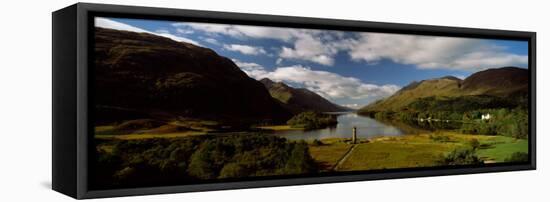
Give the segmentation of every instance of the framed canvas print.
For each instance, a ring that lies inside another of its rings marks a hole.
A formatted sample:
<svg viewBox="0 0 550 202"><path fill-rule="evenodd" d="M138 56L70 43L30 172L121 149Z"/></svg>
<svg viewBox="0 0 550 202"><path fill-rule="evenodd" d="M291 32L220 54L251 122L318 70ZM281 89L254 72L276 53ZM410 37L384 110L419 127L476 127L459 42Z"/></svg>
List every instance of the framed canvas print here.
<svg viewBox="0 0 550 202"><path fill-rule="evenodd" d="M76 198L88 198L337 182L525 170L535 170L535 32L526 32L324 19L78 3L53 13L53 189Z"/></svg>

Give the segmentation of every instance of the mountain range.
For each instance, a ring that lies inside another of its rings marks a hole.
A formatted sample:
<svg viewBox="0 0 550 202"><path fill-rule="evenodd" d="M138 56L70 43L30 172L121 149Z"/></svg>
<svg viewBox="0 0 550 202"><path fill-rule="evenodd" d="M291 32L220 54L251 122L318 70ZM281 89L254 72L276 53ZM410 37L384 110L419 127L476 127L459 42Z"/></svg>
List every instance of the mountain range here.
<svg viewBox="0 0 550 202"><path fill-rule="evenodd" d="M271 122L284 122L295 114L306 111L331 112L352 110L338 105L305 88L294 88L282 82L276 82L266 78L257 81L246 74L231 60L210 49L183 42L177 42L167 38L146 33L140 33L100 28L95 28L94 65L95 92L93 96L96 106L94 117L99 122L109 122L145 118L161 118L188 117L192 118ZM421 98L432 97L454 97L480 95L508 98L527 97L529 74L527 69L512 67L494 68L475 73L463 80L450 76L411 83L387 98L363 107L360 111L375 111L398 110Z"/></svg>
<svg viewBox="0 0 550 202"><path fill-rule="evenodd" d="M335 104L326 99L319 95L305 88L293 88L282 82L275 82L267 78L264 78L260 80L268 90L272 97L276 99L282 103L285 108L294 113L297 113L307 111L332 112L351 111L351 109Z"/></svg>
<svg viewBox="0 0 550 202"><path fill-rule="evenodd" d="M96 107L94 116L97 122L106 123L145 118L165 119L169 120L180 117L214 120L230 120L242 122L284 122L299 112L308 111L328 112L350 110L332 103L319 95L306 89L294 88L280 82L274 82L268 79L256 80L247 76L234 62L210 49L183 42L177 42L167 38L145 33L140 33L101 28L95 28L94 67L95 91L94 96Z"/></svg>
<svg viewBox="0 0 550 202"><path fill-rule="evenodd" d="M373 103L362 108L358 111L396 111L405 108L411 103L421 98L434 97L450 97L473 96L491 96L506 99L514 99L526 97L528 94L528 89L529 73L527 69L512 67L503 67L501 68L489 69L477 72L462 80L455 77L449 76L433 79L424 80L419 82L413 82L401 89L391 96Z"/></svg>
<svg viewBox="0 0 550 202"><path fill-rule="evenodd" d="M191 117L205 119L210 119L271 121L282 122L287 120L293 115L282 106L277 100L273 99L262 83L249 77L236 65L229 59L219 55L211 49L201 47L150 34L99 28L95 28L94 66L95 90L94 97L96 105L96 119L99 123L150 117L171 119L175 117Z"/></svg>

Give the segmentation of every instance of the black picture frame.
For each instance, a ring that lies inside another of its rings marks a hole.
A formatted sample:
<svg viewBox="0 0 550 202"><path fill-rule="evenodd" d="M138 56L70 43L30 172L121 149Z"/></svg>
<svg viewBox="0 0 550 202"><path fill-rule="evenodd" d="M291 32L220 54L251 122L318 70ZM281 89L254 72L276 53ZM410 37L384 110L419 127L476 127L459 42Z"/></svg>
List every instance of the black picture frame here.
<svg viewBox="0 0 550 202"><path fill-rule="evenodd" d="M107 197L217 190L328 183L418 177L528 170L536 170L536 32L530 32L466 28L374 22L265 15L159 8L80 3L52 12L52 42L53 96L52 151L52 189L77 199ZM273 178L248 181L228 182L174 186L135 188L107 190L90 190L88 184L88 161L90 150L89 144L93 130L91 123L93 119L92 108L92 86L88 83L94 79L89 69L94 61L90 59L93 48L91 49L93 22L95 16L119 17L200 22L211 22L235 24L342 30L444 36L520 40L528 41L529 47L529 113L529 149L530 161L525 164L504 164L488 165L480 167L466 166L408 169L393 169L389 171L354 172L344 174L281 179Z"/></svg>

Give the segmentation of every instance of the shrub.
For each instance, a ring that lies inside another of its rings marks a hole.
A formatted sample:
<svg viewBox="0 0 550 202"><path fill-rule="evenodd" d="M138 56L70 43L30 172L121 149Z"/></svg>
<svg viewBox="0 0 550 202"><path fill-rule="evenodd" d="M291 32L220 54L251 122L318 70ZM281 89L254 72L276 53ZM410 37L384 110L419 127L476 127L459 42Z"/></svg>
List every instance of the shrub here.
<svg viewBox="0 0 550 202"><path fill-rule="evenodd" d="M443 135L430 135L429 138L434 141L439 142L451 142L451 140L449 136Z"/></svg>
<svg viewBox="0 0 550 202"><path fill-rule="evenodd" d="M478 149L480 146L480 142L478 141L479 140L474 138L470 140L469 143L469 144L472 148L474 150Z"/></svg>
<svg viewBox="0 0 550 202"><path fill-rule="evenodd" d="M294 144L288 160L285 166L284 171L285 174L297 174L310 173L315 172L316 168L315 162L309 153L309 149L307 145L303 140L298 143Z"/></svg>
<svg viewBox="0 0 550 202"><path fill-rule="evenodd" d="M522 152L515 152L509 157L504 160L507 162L527 162L529 161L529 157L528 153Z"/></svg>
<svg viewBox="0 0 550 202"><path fill-rule="evenodd" d="M463 124L460 130L463 133L479 134L488 135L499 135L511 137L524 139L528 137L528 114L526 109L518 108L513 110L505 109L493 109L479 110L466 113L467 114L492 114L491 119L486 121L482 121L469 118L474 115L465 116L464 121L469 123Z"/></svg>
<svg viewBox="0 0 550 202"><path fill-rule="evenodd" d="M450 153L445 156L442 156L440 160L437 162L441 165L476 165L483 164L483 161L477 157L474 150L470 148L460 148L454 150Z"/></svg>
<svg viewBox="0 0 550 202"><path fill-rule="evenodd" d="M114 177L120 180L121 179L125 179L131 177L136 172L134 168L130 167L126 167L116 172L113 177Z"/></svg>
<svg viewBox="0 0 550 202"><path fill-rule="evenodd" d="M374 117L377 119L381 119L382 120L387 119L391 119L395 116L395 112L391 111L380 111L382 112L377 112Z"/></svg>
<svg viewBox="0 0 550 202"><path fill-rule="evenodd" d="M219 165L214 164L217 162L212 161L212 159L211 152L206 149L202 149L204 150L199 150L192 155L191 158L187 171L190 176L201 179L213 179L217 177L217 170L219 166Z"/></svg>
<svg viewBox="0 0 550 202"><path fill-rule="evenodd" d="M296 128L315 129L324 128L332 125L336 125L337 123L336 117L332 115L319 113L317 112L307 111L309 112L303 112L297 115L296 115L286 122L290 125L290 126Z"/></svg>
<svg viewBox="0 0 550 202"><path fill-rule="evenodd" d="M229 163L225 165L224 166L220 172L219 178L235 178L239 177L248 176L249 174L248 170L245 166L238 163Z"/></svg>
<svg viewBox="0 0 550 202"><path fill-rule="evenodd" d="M320 146L324 144L323 142L317 139L315 139L312 141L312 145L316 146Z"/></svg>

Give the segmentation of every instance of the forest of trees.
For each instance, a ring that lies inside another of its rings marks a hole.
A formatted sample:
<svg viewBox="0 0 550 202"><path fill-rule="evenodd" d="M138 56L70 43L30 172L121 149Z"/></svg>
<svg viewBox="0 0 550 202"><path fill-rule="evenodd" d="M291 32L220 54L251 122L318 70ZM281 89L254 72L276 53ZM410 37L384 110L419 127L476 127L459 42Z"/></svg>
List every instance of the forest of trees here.
<svg viewBox="0 0 550 202"><path fill-rule="evenodd" d="M362 114L370 116L379 119L396 119L407 123L411 123L428 128L455 129L463 133L470 134L499 135L525 139L528 135L528 110L524 101L526 99L506 99L489 96L464 96L455 98L443 98L430 97L418 99L410 104L405 109L398 111L393 111L363 112ZM490 119L482 120L482 115L490 115Z"/></svg>
<svg viewBox="0 0 550 202"><path fill-rule="evenodd" d="M94 184L100 188L131 187L178 184L192 183L223 179L276 175L295 175L315 173L319 169L309 153L308 145L304 142L292 142L280 137L257 134L237 135L208 135L185 138L140 139L105 143L100 143L111 149L98 149L94 170L99 178L94 179Z"/></svg>
<svg viewBox="0 0 550 202"><path fill-rule="evenodd" d="M307 112L303 112L299 114L296 115L286 122L292 127L297 128L303 128L308 130L312 129L316 129L323 128L334 125L338 124L336 116L321 113L317 112L309 111Z"/></svg>

